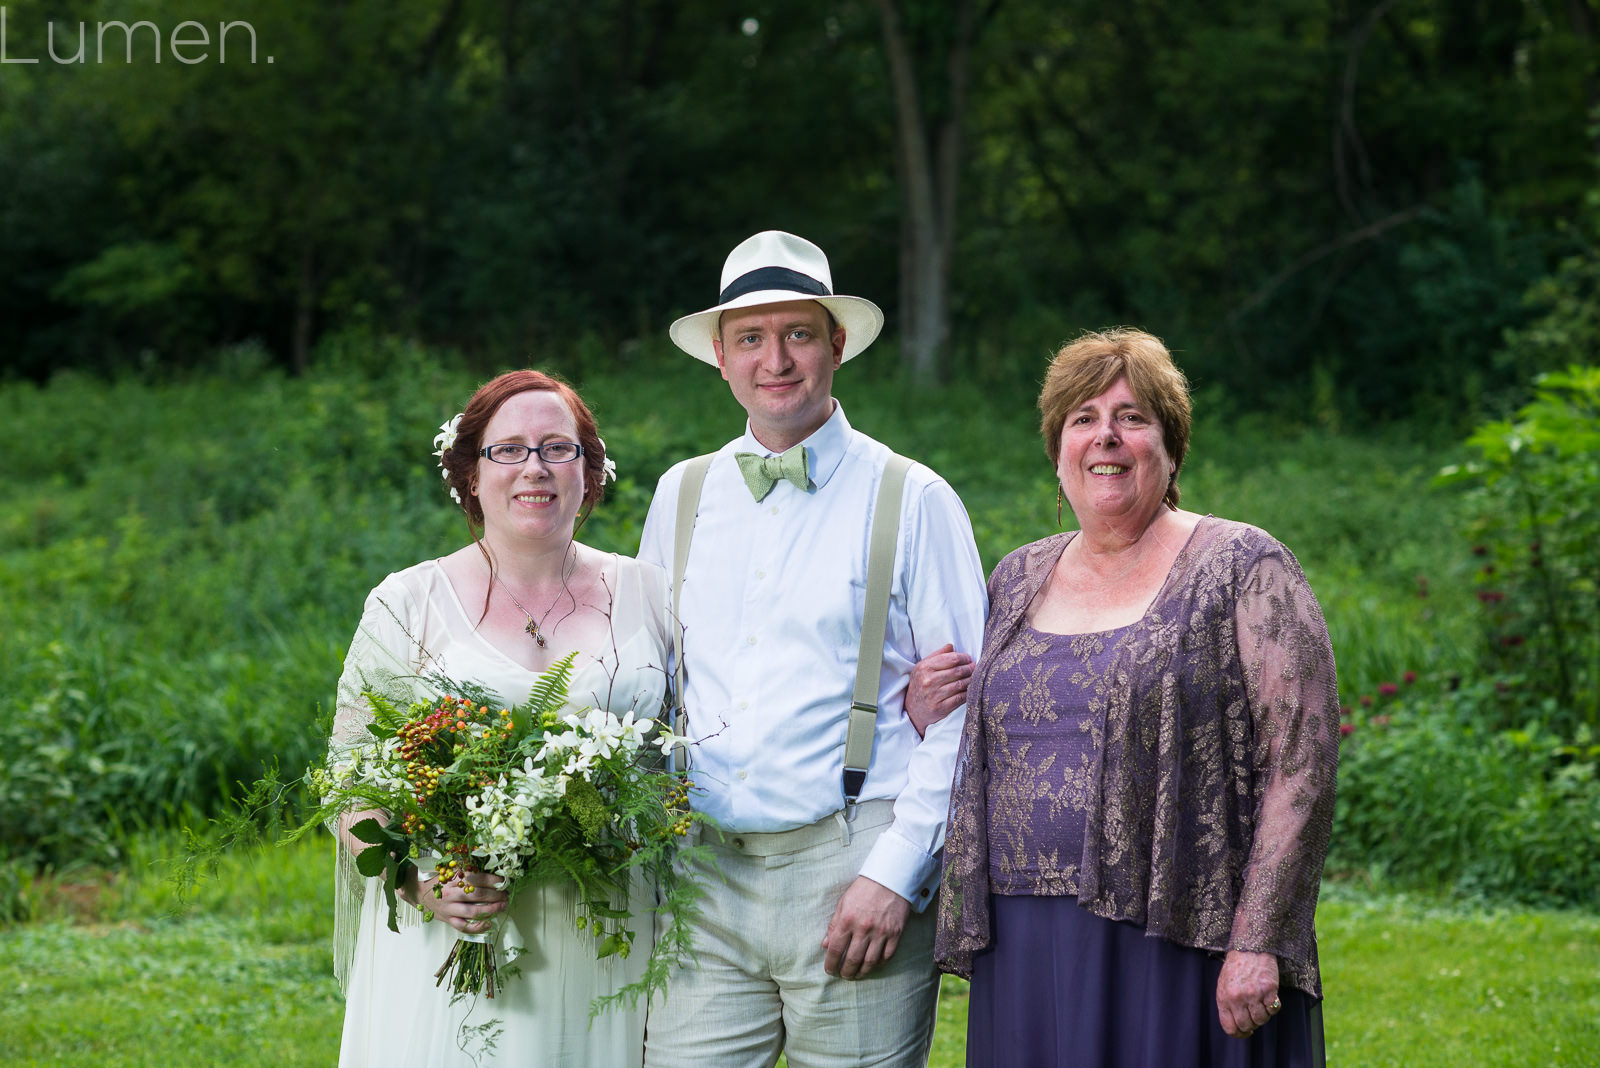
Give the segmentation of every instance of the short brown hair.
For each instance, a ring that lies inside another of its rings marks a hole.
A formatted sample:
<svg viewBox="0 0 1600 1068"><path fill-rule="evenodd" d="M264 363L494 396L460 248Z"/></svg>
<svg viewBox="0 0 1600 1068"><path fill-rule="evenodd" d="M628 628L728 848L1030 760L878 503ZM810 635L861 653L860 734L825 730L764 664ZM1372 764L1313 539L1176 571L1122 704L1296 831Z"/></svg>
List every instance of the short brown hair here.
<svg viewBox="0 0 1600 1068"><path fill-rule="evenodd" d="M1042 417L1041 431L1052 466L1058 463L1061 435L1068 413L1110 388L1120 378L1125 378L1136 398L1162 426L1164 445L1175 466L1163 499L1174 510L1179 502L1178 476L1187 451L1191 426L1191 411L1188 381L1161 340L1137 328L1117 327L1101 332L1088 332L1061 348L1051 360L1038 402Z"/></svg>

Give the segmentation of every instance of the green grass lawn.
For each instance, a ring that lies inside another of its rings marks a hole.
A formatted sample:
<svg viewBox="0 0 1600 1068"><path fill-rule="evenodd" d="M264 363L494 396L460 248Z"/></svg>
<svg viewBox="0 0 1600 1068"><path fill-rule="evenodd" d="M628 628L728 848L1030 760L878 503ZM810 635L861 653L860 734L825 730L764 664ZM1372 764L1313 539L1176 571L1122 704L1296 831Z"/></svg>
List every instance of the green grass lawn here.
<svg viewBox="0 0 1600 1068"><path fill-rule="evenodd" d="M134 1065L327 1065L336 1059L342 1005L329 971L329 852L325 840L232 859L201 890L187 916L170 915L159 876L51 881L28 888L42 919L0 931L0 973L10 978L13 996L0 1000L0 1059L9 1066L61 1064ZM1334 884L1326 889L1318 918L1327 999L1325 1010L1330 1065L1408 1068L1594 1066L1600 1063L1600 917L1584 913L1453 906ZM946 979L931 1066L961 1065L966 1007L965 984Z"/></svg>

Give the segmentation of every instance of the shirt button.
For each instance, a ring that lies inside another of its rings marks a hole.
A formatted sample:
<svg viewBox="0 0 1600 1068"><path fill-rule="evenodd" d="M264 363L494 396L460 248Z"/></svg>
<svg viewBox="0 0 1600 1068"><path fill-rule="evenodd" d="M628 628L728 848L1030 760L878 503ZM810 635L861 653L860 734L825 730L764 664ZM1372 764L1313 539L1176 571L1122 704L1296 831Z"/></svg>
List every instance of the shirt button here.
<svg viewBox="0 0 1600 1068"><path fill-rule="evenodd" d="M754 576L758 579L764 579L766 574L765 570L757 570Z"/></svg>
<svg viewBox="0 0 1600 1068"><path fill-rule="evenodd" d="M740 770L738 773L738 777L740 780L744 780L748 778L748 770Z"/></svg>
<svg viewBox="0 0 1600 1068"><path fill-rule="evenodd" d="M747 637L747 644L752 645L757 644L757 639L754 635Z"/></svg>
<svg viewBox="0 0 1600 1068"><path fill-rule="evenodd" d="M748 710L748 702L742 700L738 703L738 707L742 710Z"/></svg>
<svg viewBox="0 0 1600 1068"><path fill-rule="evenodd" d="M779 514L779 508L776 506L772 506L769 510L770 514L775 515Z"/></svg>

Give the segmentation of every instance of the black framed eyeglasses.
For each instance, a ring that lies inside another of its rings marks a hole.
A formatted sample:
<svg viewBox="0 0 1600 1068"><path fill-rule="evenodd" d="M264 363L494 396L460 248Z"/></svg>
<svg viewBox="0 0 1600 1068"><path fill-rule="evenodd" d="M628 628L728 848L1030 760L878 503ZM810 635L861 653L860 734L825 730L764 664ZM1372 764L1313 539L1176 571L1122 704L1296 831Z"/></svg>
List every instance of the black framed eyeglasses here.
<svg viewBox="0 0 1600 1068"><path fill-rule="evenodd" d="M545 464L562 464L570 462L582 456L584 451L580 444L566 441L552 441L540 446L529 446L517 443L501 443L488 446L481 450L481 455L493 462L510 465L523 463L532 455L538 455Z"/></svg>

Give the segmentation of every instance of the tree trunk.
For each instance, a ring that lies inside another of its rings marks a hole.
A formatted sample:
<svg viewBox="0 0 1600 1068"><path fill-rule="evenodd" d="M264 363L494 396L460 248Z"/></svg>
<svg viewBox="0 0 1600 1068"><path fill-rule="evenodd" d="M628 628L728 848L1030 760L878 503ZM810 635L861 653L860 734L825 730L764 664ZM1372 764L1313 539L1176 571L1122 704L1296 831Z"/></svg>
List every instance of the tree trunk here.
<svg viewBox="0 0 1600 1068"><path fill-rule="evenodd" d="M957 194L971 49L977 26L973 0L956 0L954 36L945 59L944 80L945 106L939 115L925 105L901 7L902 0L878 0L895 113L896 164L902 191L900 310L902 359L917 382L933 383L942 376L942 358L950 331L949 286L955 234Z"/></svg>

